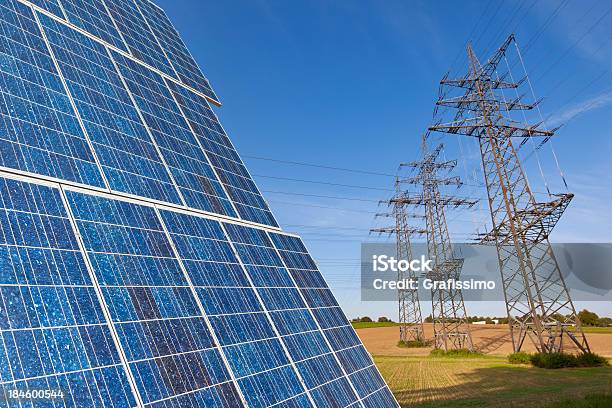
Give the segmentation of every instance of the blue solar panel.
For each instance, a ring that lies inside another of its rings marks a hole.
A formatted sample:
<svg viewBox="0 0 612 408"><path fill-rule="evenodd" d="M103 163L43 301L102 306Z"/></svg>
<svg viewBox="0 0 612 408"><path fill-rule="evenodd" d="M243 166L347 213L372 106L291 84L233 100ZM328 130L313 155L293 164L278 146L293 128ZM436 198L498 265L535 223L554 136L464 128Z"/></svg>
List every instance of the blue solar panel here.
<svg viewBox="0 0 612 408"><path fill-rule="evenodd" d="M269 208L252 179L229 139L222 128L208 103L205 99L183 87L171 82L167 82L171 89L191 127L199 139L211 162L234 203L241 218L251 221L273 226L278 226Z"/></svg>
<svg viewBox="0 0 612 408"><path fill-rule="evenodd" d="M118 334L138 390L144 403L159 406L184 406L183 404L206 406L240 406L239 397L187 279L174 253L154 208L140 205L68 191L67 196L103 295L108 305L113 324Z"/></svg>
<svg viewBox="0 0 612 408"><path fill-rule="evenodd" d="M37 0L32 2L48 12L33 11L26 1L4 0L0 6L0 231L0 313L0 388L61 389L67 394L63 400L46 401L40 406L189 407L398 407L396 402L299 237L247 226L245 220L278 228L274 217L206 99L185 86L217 99L212 89L164 12L146 0ZM22 179L47 178L51 186L4 178L6 168L20 171Z"/></svg>
<svg viewBox="0 0 612 408"><path fill-rule="evenodd" d="M136 110L104 46L44 15L40 15L40 19L71 93L110 185L113 190L173 203L181 203L180 198L171 178Z"/></svg>
<svg viewBox="0 0 612 408"><path fill-rule="evenodd" d="M111 18L105 5L103 0L61 0L64 10L69 22L114 46L123 50L127 50L126 46Z"/></svg>
<svg viewBox="0 0 612 408"><path fill-rule="evenodd" d="M0 165L6 167L98 187L104 187L104 181L58 74L30 8L13 0L6 0L0 6Z"/></svg>
<svg viewBox="0 0 612 408"><path fill-rule="evenodd" d="M387 388L376 368L369 354L363 346L343 312L339 306L302 242L299 238L282 234L270 233L271 238L313 315L344 371L350 380L360 399L363 399L374 393Z"/></svg>
<svg viewBox="0 0 612 408"><path fill-rule="evenodd" d="M31 3L61 18L65 18L64 14L60 5L59 4L58 0L27 0Z"/></svg>
<svg viewBox="0 0 612 408"><path fill-rule="evenodd" d="M231 216L237 216L232 206L198 142L181 113L162 77L139 64L117 53L113 53L113 57L117 63L120 71L127 84L148 127L161 150L163 156L170 169L186 203L190 207Z"/></svg>
<svg viewBox="0 0 612 408"><path fill-rule="evenodd" d="M61 390L65 394L63 400L56 400L54 406L133 406L135 402L130 386L91 278L77 243L77 239L57 189L0 177L0 297L3 306L0 310L0 382L3 389L36 389Z"/></svg>
<svg viewBox="0 0 612 408"><path fill-rule="evenodd" d="M267 233L264 231L228 223L226 230L241 260L256 286L265 307L269 312L281 335L289 353L313 398L317 406L327 406L333 400L335 406L348 406L359 401L340 365L340 361L324 337L323 333L314 318L313 310L309 308L304 298L284 265Z"/></svg>
<svg viewBox="0 0 612 408"><path fill-rule="evenodd" d="M136 58L147 63L151 66L172 77L177 77L175 72L158 43L155 37L137 6L134 0L112 0L110 1L105 1L111 16L117 25L127 44L131 54Z"/></svg>
<svg viewBox="0 0 612 408"><path fill-rule="evenodd" d="M164 11L147 0L135 0L138 6L165 52L178 75L180 80L185 84L201 92L212 99L218 101L218 98L212 89L209 82L205 77L174 27L166 15Z"/></svg>
<svg viewBox="0 0 612 408"><path fill-rule="evenodd" d="M305 392L295 372L266 310L259 300L258 295L233 252L232 248L218 222L194 216L162 211L162 216L185 267L195 287L239 385L249 405L254 407L267 406L290 400L301 401Z"/></svg>

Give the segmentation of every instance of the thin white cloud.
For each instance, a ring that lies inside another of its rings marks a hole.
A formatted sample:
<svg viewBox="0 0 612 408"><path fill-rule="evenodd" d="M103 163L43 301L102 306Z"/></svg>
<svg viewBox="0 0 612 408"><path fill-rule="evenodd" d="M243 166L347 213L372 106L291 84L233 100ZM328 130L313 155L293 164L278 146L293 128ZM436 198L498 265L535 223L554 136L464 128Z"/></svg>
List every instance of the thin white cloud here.
<svg viewBox="0 0 612 408"><path fill-rule="evenodd" d="M552 116L547 122L552 127L564 124L578 116L601 107L606 106L612 103L612 92L607 92L580 102Z"/></svg>

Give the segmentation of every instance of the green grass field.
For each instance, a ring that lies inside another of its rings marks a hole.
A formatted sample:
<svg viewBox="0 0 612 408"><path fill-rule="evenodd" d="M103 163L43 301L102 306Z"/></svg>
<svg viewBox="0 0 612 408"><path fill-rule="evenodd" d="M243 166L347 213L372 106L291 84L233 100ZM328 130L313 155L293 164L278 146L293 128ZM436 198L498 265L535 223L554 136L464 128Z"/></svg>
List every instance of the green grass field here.
<svg viewBox="0 0 612 408"><path fill-rule="evenodd" d="M586 333L612 333L612 327L598 327L584 326L582 330Z"/></svg>
<svg viewBox="0 0 612 408"><path fill-rule="evenodd" d="M374 357L382 374L403 407L433 408L442 407L561 407L608 407L612 398L603 394L612 395L612 368L579 368L555 370L547 370L524 366L510 365L504 357L455 358L416 357ZM583 400L586 396L593 400Z"/></svg>

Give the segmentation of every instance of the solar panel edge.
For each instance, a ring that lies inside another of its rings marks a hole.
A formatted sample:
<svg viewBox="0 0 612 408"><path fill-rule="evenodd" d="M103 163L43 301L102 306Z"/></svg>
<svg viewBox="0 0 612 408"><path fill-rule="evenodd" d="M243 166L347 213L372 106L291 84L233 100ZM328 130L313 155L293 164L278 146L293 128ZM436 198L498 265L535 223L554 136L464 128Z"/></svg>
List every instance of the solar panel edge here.
<svg viewBox="0 0 612 408"><path fill-rule="evenodd" d="M168 22L170 27L174 32L180 44L186 53L187 59L190 59L193 64L196 71L195 73L191 72L197 76L199 75L204 81L204 83L200 85L210 92L210 97L215 100L220 101L218 96L212 87L209 80L201 68L199 63L196 61L179 32L170 19L169 19L165 10L160 7L151 0L133 0L138 4L139 1L144 5L152 5L161 14L163 19ZM183 83L190 82L189 85L196 89L198 81L198 78L193 79L185 78L183 73L176 70L178 77ZM169 55L173 55L171 49L167 53L168 60L172 63L173 59ZM147 15L143 12L142 7L139 6L142 16L148 21ZM156 30L150 25L154 34L156 34ZM159 40L160 46L165 50L163 44Z"/></svg>
<svg viewBox="0 0 612 408"><path fill-rule="evenodd" d="M295 234L287 234L282 231L278 232L268 232L267 233L270 237L270 239L278 254L286 268L289 270L280 252L281 250L272 238L272 234L280 236L289 236L299 240L305 252L303 252L311 258L314 263L314 260L310 254L310 252L301 237ZM371 394L360 398L360 402L364 400L373 394L380 391L381 389L388 388L388 386L385 382L384 386L377 390ZM371 366L375 367L377 371L376 365L370 353L368 351L367 355L370 360ZM357 333L355 329L346 318L347 323L354 335L358 337ZM323 274L319 272L321 278L325 283L325 284L329 289L329 285ZM358 371L356 371L346 375L354 389L353 383L350 379L349 376L354 374ZM392 395L396 405L396 406L400 407L398 402L393 394ZM318 320L313 315L314 320L319 324ZM341 363L340 365L344 372L344 368ZM315 266L318 271L318 267L315 262ZM360 340L360 344L363 348L363 346ZM358 396L360 394L355 390ZM368 367L360 369L363 370ZM325 338L327 342L327 337L325 337ZM294 278L291 276L292 280ZM321 329L322 333L324 331Z"/></svg>
<svg viewBox="0 0 612 408"><path fill-rule="evenodd" d="M179 81L181 80L181 78L171 59L169 57L166 50L165 50L155 32L152 28L148 20L142 11L141 8L136 0L133 0L134 5L142 17L144 21L152 35L158 45L173 71Z"/></svg>
<svg viewBox="0 0 612 408"><path fill-rule="evenodd" d="M278 226L279 225L278 221L271 210L271 208L267 200L263 194L261 194L261 190L257 184L250 171L246 165L244 165L244 161L240 155L234 144L229 136L227 137L231 146L240 160L243 164L247 173L261 196L269 212L273 222ZM223 125L219 119L216 113L211 109L212 113L214 116L217 122L225 134L228 135Z"/></svg>
<svg viewBox="0 0 612 408"><path fill-rule="evenodd" d="M308 306L308 310L315 322L318 329L323 335L323 337L327 345L333 353L334 358L341 369L351 388L355 394L360 401L360 397L358 392L346 371L328 339L324 334L324 332L318 320L312 311L312 309ZM271 243L282 263L285 268L288 272L289 270L279 250L272 239L270 233L266 232L269 238ZM298 290L300 296L305 304L308 305L308 303L305 298L301 290ZM290 278L294 285L299 289L297 283L290 272L289 274ZM297 235L296 238L301 239Z"/></svg>
<svg viewBox="0 0 612 408"><path fill-rule="evenodd" d="M15 0L31 8L36 11L46 15L55 20L87 36L95 41L120 53L126 57L131 59L170 80L186 88L211 102L219 108L222 104L220 101L213 98L194 88L167 74L139 59L124 50L122 50L72 23L65 18L60 17L28 0Z"/></svg>
<svg viewBox="0 0 612 408"><path fill-rule="evenodd" d="M303 388L309 400L313 406L316 406L309 390L291 355L290 354L284 341L283 341L279 331L274 322L266 305L253 282L251 277L244 264L228 234L224 227L223 223L219 223L229 243L236 258L240 263L241 267L254 291L254 292L266 315L276 336L280 343L294 371L298 377Z"/></svg>
<svg viewBox="0 0 612 408"><path fill-rule="evenodd" d="M231 198L224 183L221 180L215 167L212 163L206 150L203 146L199 138L196 134L191 124L185 114L183 109L178 101L177 102L176 96L164 78L164 82L174 102L186 123L189 129L193 135L200 149L206 158L209 165L216 178L220 184L224 192L226 197L230 203L236 215L236 218L241 218L234 202Z"/></svg>
<svg viewBox="0 0 612 408"><path fill-rule="evenodd" d="M230 192L229 188L241 188L228 183L228 187L226 191L230 200L234 203L240 219L274 227L280 226L271 210L266 198L261 194L261 190L254 179L251 174L224 128L215 112L208 104L205 98L203 100L206 104L206 109L212 114L214 121L221 130L222 136L226 138L229 144L228 148L235 154L240 162L235 162L232 158L228 158L212 152L225 160L229 160L242 166L248 177L248 180L252 183L256 190L255 192L244 190L246 193L255 194L264 202L264 207L256 207L240 201L236 200ZM175 89L170 85L171 92L188 123L194 118L189 116L187 111L178 99L177 95L184 96L179 94L180 90L188 92L190 96L193 94L190 89L177 83L173 83L174 86L180 87ZM248 207L252 209L264 212L269 219L260 222L249 218L238 209L237 205ZM190 125L190 127L199 140L201 138L207 139L210 143L218 143L199 133ZM202 141L201 146L206 153L211 149L207 148ZM223 185L227 185L220 176L218 172L216 172ZM211 159L211 165L216 168ZM221 171L227 171L227 170L221 167ZM247 178L246 176L238 175L239 177ZM200 111L195 114L203 115ZM200 98L200 95L194 94Z"/></svg>

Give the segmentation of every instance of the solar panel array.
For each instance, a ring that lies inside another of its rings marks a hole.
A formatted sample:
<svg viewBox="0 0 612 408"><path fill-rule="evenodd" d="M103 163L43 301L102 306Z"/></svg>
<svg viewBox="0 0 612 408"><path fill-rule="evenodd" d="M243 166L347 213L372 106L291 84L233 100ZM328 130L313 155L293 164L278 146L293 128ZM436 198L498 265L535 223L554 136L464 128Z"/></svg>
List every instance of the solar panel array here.
<svg viewBox="0 0 612 408"><path fill-rule="evenodd" d="M300 239L281 232L272 214L208 102L219 103L212 89L164 12L148 0L4 0L0 6L0 264L0 385L5 392L0 404L9 406L218 407L396 407L395 401ZM22 399L11 404L9 390L62 390L51 400Z"/></svg>

